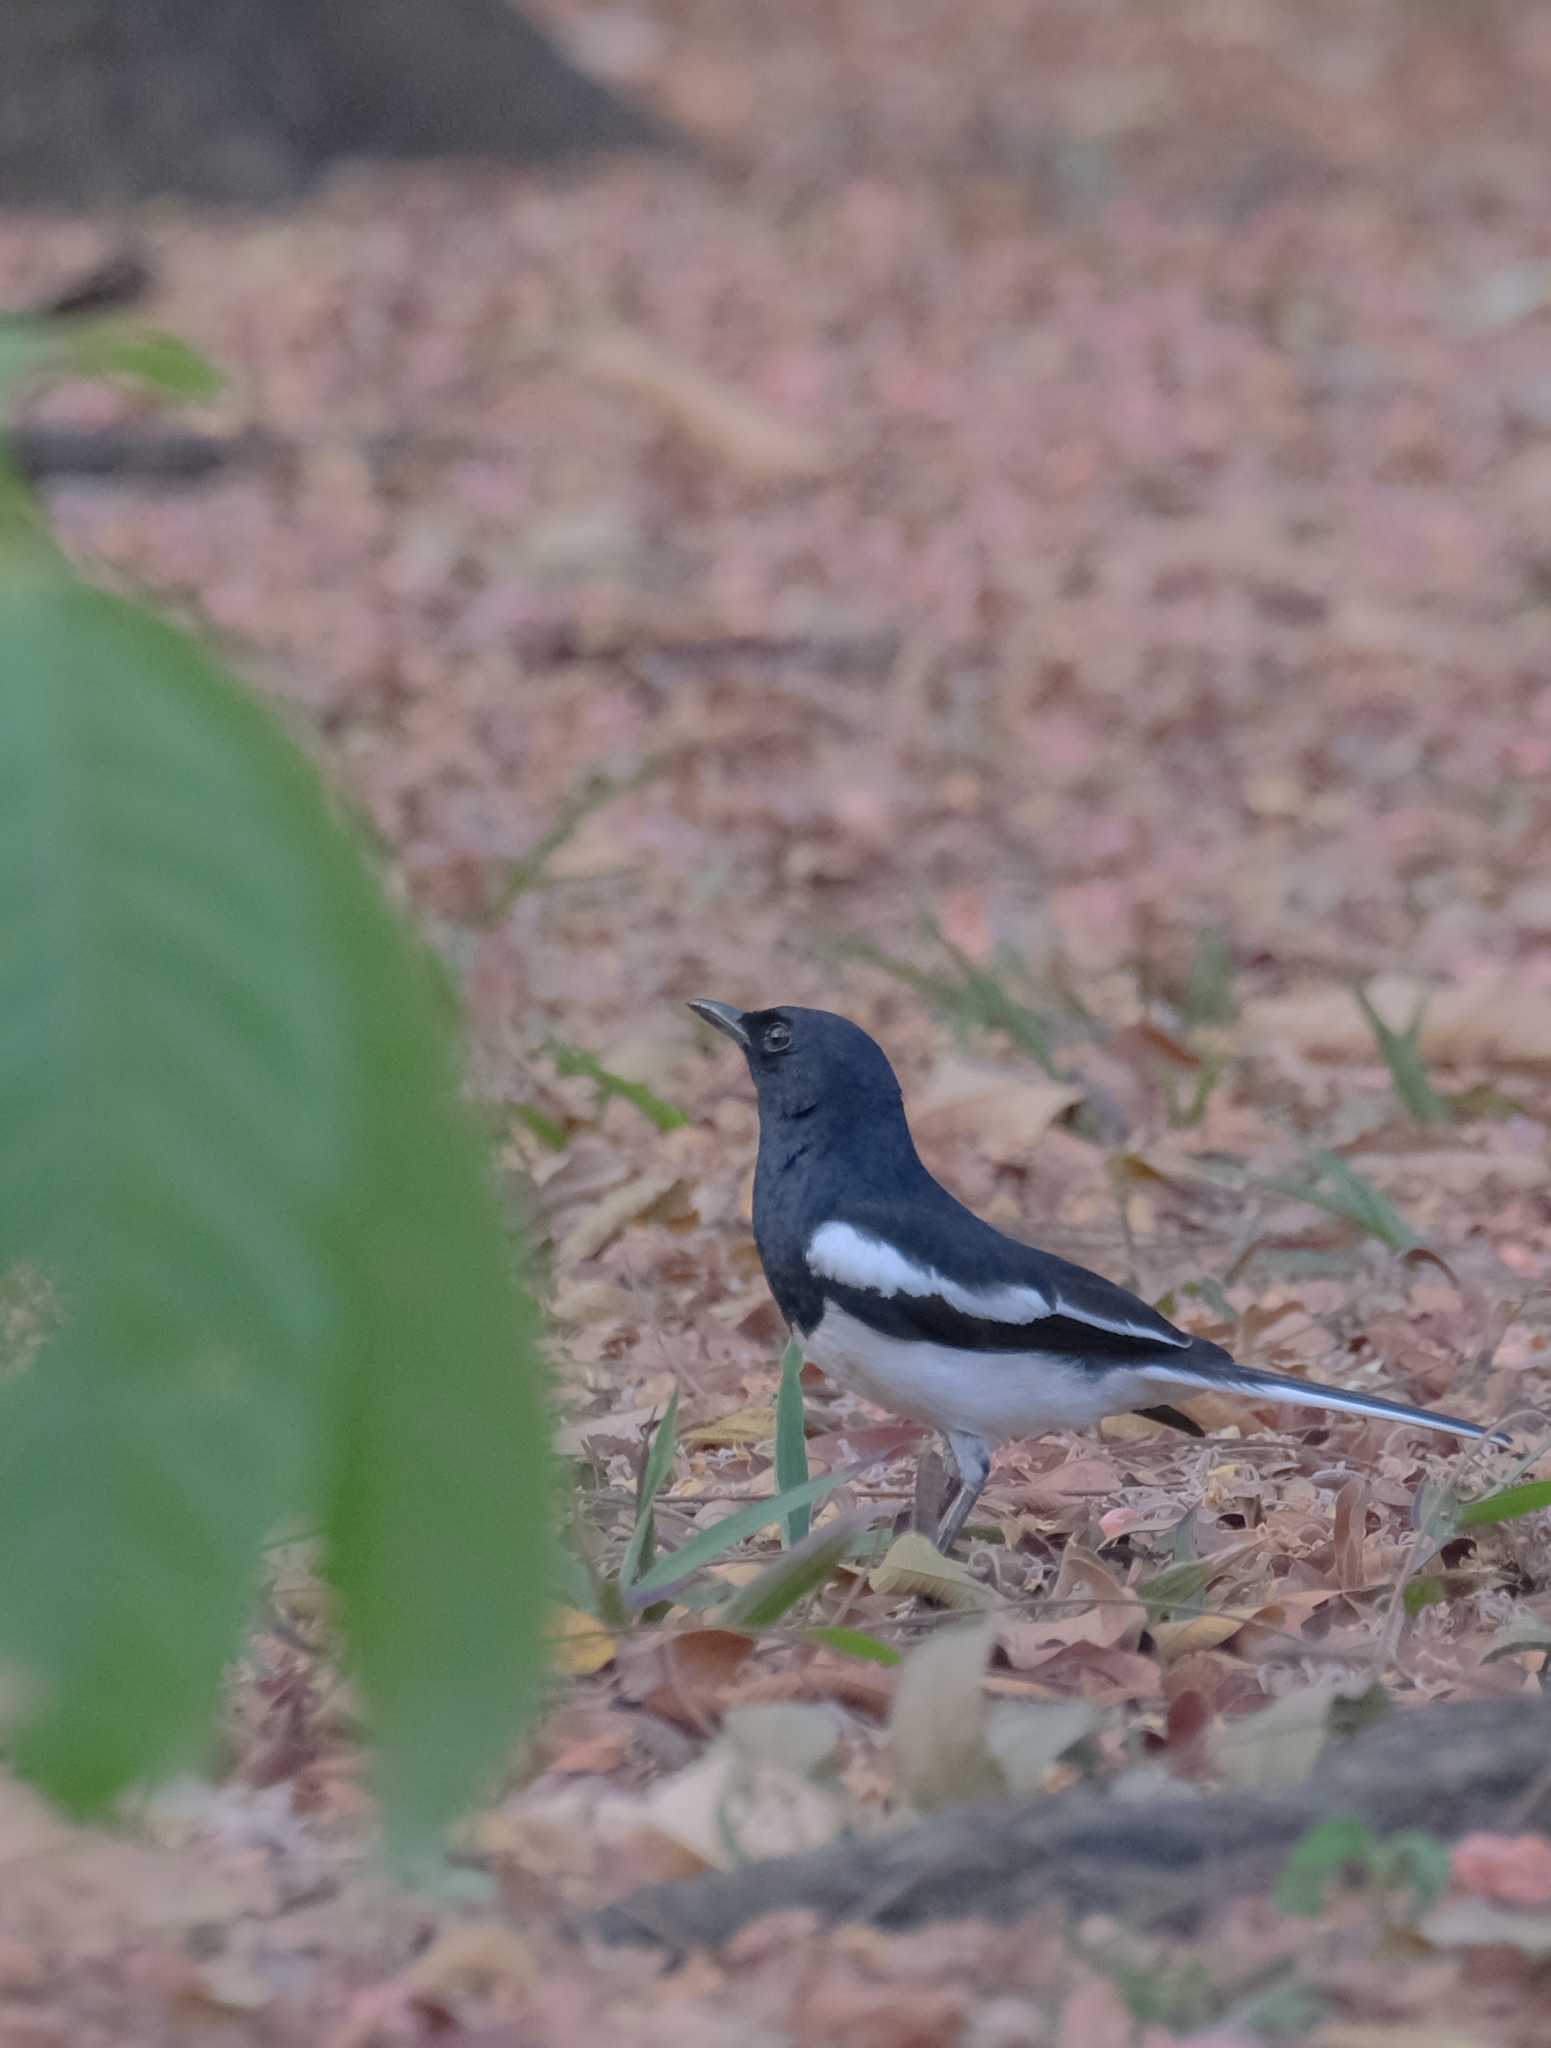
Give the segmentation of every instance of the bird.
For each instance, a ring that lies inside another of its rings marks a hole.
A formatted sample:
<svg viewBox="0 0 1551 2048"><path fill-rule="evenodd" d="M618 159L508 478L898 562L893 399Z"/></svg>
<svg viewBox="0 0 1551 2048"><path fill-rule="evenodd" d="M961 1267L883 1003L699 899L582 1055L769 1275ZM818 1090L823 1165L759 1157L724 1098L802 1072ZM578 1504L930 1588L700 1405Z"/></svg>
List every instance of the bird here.
<svg viewBox="0 0 1551 2048"><path fill-rule="evenodd" d="M979 1217L936 1180L917 1153L895 1072L880 1045L857 1024L834 1012L791 1005L748 1011L699 998L687 1007L742 1048L758 1097L759 1131L753 1195L753 1233L768 1287L805 1356L839 1385L886 1410L940 1432L957 1488L936 1533L937 1548L951 1552L987 1482L994 1446L1054 1430L1091 1427L1108 1415L1134 1411L1200 1436L1201 1426L1170 1404L1203 1391L1244 1395L1409 1424L1469 1439L1502 1440L1477 1423L1428 1409L1240 1364L1220 1345L1180 1329L1134 1293L1086 1268L1012 1238Z"/></svg>

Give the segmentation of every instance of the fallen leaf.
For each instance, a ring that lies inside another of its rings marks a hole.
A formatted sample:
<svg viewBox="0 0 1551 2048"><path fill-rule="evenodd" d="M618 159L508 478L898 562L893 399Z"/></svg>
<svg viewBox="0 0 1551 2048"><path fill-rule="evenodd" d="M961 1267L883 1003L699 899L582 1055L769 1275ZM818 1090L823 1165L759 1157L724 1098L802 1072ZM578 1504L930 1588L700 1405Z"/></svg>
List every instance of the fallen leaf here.
<svg viewBox="0 0 1551 2048"><path fill-rule="evenodd" d="M573 338L565 359L572 370L624 390L645 401L704 450L756 479L770 481L807 479L821 475L830 467L827 452L817 437L786 422L738 390L634 330L601 327Z"/></svg>
<svg viewBox="0 0 1551 2048"><path fill-rule="evenodd" d="M771 1440L774 1436L776 1425L774 1408L767 1405L741 1408L727 1415L681 1430L680 1435L683 1444L696 1447L752 1445Z"/></svg>
<svg viewBox="0 0 1551 2048"><path fill-rule="evenodd" d="M1015 1670L1034 1670L1058 1653L1080 1642L1110 1649L1134 1649L1146 1622L1146 1609L1135 1593L1128 1590L1100 1560L1074 1543L1067 1544L1057 1579L1047 1598L1052 1607L1062 1607L1049 1620L1007 1621L1001 1630L1001 1646Z"/></svg>
<svg viewBox="0 0 1551 2048"><path fill-rule="evenodd" d="M872 1590L895 1597L906 1596L921 1597L960 1612L979 1611L995 1603L996 1595L963 1565L944 1556L923 1533L909 1531L896 1538L882 1561L869 1572L868 1583Z"/></svg>
<svg viewBox="0 0 1551 2048"><path fill-rule="evenodd" d="M1095 1729L1098 1719L1093 1707L1084 1701L1063 1701L1044 1704L1001 1704L990 1710L985 1731L985 1744L1000 1773L1005 1789L1013 1796L1037 1792L1052 1765Z"/></svg>
<svg viewBox="0 0 1551 2048"><path fill-rule="evenodd" d="M1450 1872L1457 1887L1501 1904L1522 1907L1551 1906L1551 1841L1536 1835L1509 1836L1482 1831L1464 1837L1454 1848Z"/></svg>
<svg viewBox="0 0 1551 2048"><path fill-rule="evenodd" d="M956 1057L941 1060L912 1104L912 1124L930 1142L969 1142L994 1163L1019 1165L1059 1117L1084 1098L1081 1088L1029 1074L1017 1068Z"/></svg>
<svg viewBox="0 0 1551 2048"><path fill-rule="evenodd" d="M645 1692L640 1704L695 1731L706 1729L722 1716L731 1688L753 1652L755 1643L748 1635L732 1630L704 1626L666 1635L654 1646L660 1670L658 1682Z"/></svg>
<svg viewBox="0 0 1551 2048"><path fill-rule="evenodd" d="M1238 1633L1244 1625L1244 1617L1227 1614L1202 1614L1185 1619L1155 1623L1150 1632L1160 1659L1167 1665L1195 1652L1217 1648Z"/></svg>
<svg viewBox="0 0 1551 2048"><path fill-rule="evenodd" d="M1327 1682L1281 1696L1259 1711L1217 1724L1208 1740L1211 1764L1232 1785L1246 1791L1305 1781L1328 1737L1331 1706L1340 1688Z"/></svg>
<svg viewBox="0 0 1551 2048"><path fill-rule="evenodd" d="M570 1676L591 1675L613 1663L618 1646L613 1635L595 1616L570 1606L561 1606L551 1611L549 1634L552 1660L558 1669Z"/></svg>
<svg viewBox="0 0 1551 2048"><path fill-rule="evenodd" d="M730 1870L746 1862L818 1848L839 1836L847 1820L846 1803L835 1789L773 1762L753 1760L724 1736L692 1765L659 1783L648 1795L644 1806L653 1826L665 1837L694 1855L706 1868Z"/></svg>
<svg viewBox="0 0 1551 2048"><path fill-rule="evenodd" d="M629 1225L648 1220L662 1220L688 1206L689 1184L669 1170L643 1174L604 1195L585 1210L580 1219L565 1236L555 1251L557 1264L574 1265L594 1257Z"/></svg>
<svg viewBox="0 0 1551 2048"><path fill-rule="evenodd" d="M988 1710L984 1687L986 1661L997 1632L995 1622L987 1620L944 1630L914 1648L901 1667L889 1721L890 1747L902 1792L919 1811L985 1796L999 1789L1002 1775L986 1744Z"/></svg>

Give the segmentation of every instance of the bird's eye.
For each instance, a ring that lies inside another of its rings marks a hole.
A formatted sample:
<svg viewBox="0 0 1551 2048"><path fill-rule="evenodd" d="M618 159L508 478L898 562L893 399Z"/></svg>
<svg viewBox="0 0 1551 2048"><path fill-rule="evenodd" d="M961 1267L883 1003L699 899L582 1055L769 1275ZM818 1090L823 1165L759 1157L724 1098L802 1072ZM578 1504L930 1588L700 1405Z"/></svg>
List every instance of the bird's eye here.
<svg viewBox="0 0 1551 2048"><path fill-rule="evenodd" d="M790 1049L792 1042L792 1030L786 1023L778 1021L768 1026L763 1036L763 1048L767 1053L778 1054Z"/></svg>

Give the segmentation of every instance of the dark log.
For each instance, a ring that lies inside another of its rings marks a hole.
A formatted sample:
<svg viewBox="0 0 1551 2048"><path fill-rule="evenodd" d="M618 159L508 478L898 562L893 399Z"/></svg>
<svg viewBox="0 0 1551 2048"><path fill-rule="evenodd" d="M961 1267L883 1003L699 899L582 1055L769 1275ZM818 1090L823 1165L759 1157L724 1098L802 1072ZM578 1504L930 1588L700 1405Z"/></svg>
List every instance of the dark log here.
<svg viewBox="0 0 1551 2048"><path fill-rule="evenodd" d="M474 155L514 161L545 160L610 149L662 146L672 139L667 126L586 76L508 0L118 0L8 0L0 10L0 203L63 207L171 193L204 200L262 203L292 196L340 158Z"/></svg>
<svg viewBox="0 0 1551 2048"><path fill-rule="evenodd" d="M982 1917L1009 1921L1055 1903L1081 1914L1101 1912L1140 1926L1191 1928L1214 1901L1272 1880L1293 1843L1323 1819L1356 1818L1382 1836L1413 1827L1450 1840L1467 1831L1543 1825L1551 1806L1551 1705L1534 1698L1396 1710L1349 1740L1331 1743L1308 1782L1270 1795L1190 1792L1131 1803L1085 1789L1044 1799L954 1809L893 1834L841 1842L819 1851L645 1889L582 1922L580 1931L611 1941L662 1944L679 1951L722 1945L745 1924L775 1910L809 1907L828 1922L863 1921L898 1930L933 1920Z"/></svg>

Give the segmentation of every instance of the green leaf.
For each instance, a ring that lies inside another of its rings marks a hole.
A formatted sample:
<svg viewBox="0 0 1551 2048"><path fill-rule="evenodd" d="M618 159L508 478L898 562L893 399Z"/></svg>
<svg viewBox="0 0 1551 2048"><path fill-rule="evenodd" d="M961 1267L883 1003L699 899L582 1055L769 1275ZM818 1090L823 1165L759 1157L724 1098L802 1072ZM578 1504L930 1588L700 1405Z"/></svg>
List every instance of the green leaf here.
<svg viewBox="0 0 1551 2048"><path fill-rule="evenodd" d="M1380 1016L1366 990L1358 985L1352 991L1388 1068L1397 1099L1417 1122L1436 1125L1451 1121L1451 1107L1433 1088L1420 1052L1419 1035L1425 1011L1425 999L1418 1004L1405 1030L1397 1031Z"/></svg>
<svg viewBox="0 0 1551 2048"><path fill-rule="evenodd" d="M748 1537L777 1522L784 1521L794 1507L815 1503L855 1477L860 1466L850 1466L838 1472L816 1476L804 1485L755 1502L692 1538L673 1553L660 1557L636 1582L632 1595L636 1601L643 1594L663 1591L720 1559Z"/></svg>
<svg viewBox="0 0 1551 2048"><path fill-rule="evenodd" d="M802 1640L832 1649L839 1653L892 1668L902 1664L902 1653L891 1645L866 1632L839 1625L820 1625L805 1629Z"/></svg>
<svg viewBox="0 0 1551 2048"><path fill-rule="evenodd" d="M1513 1486L1460 1505L1455 1516L1455 1526L1460 1529L1499 1523L1551 1508L1551 1480L1535 1480Z"/></svg>
<svg viewBox="0 0 1551 2048"><path fill-rule="evenodd" d="M597 1084L599 1107L613 1096L629 1102L662 1133L684 1126L689 1120L682 1111L656 1094L644 1084L631 1081L607 1069L595 1055L582 1048L552 1039L545 1044L545 1051L562 1077L585 1076Z"/></svg>
<svg viewBox="0 0 1551 2048"><path fill-rule="evenodd" d="M1449 1845L1423 1830L1406 1828L1387 1839L1369 1853L1374 1880L1388 1890L1409 1893L1412 1912L1423 1912L1440 1898L1451 1881L1452 1859Z"/></svg>
<svg viewBox="0 0 1551 2048"><path fill-rule="evenodd" d="M160 396L176 400L204 400L219 394L223 380L211 364L175 337L116 320L69 322L40 319L0 319L0 406L7 405L14 389L23 384L66 378L107 378L128 380Z"/></svg>
<svg viewBox="0 0 1551 2048"><path fill-rule="evenodd" d="M801 1346L792 1339L783 1352L776 1415L775 1471L778 1489L785 1491L805 1484L809 1476L806 1444L804 1399L801 1379L803 1355ZM812 1510L805 1506L794 1510L787 1520L787 1542L793 1549L803 1542L809 1532Z"/></svg>
<svg viewBox="0 0 1551 2048"><path fill-rule="evenodd" d="M1274 1903L1283 1914L1311 1917L1322 1911L1330 1884L1353 1868L1368 1872L1377 1844L1371 1829L1356 1819L1337 1819L1318 1824L1307 1832L1288 1854L1273 1890Z"/></svg>
<svg viewBox="0 0 1551 2048"><path fill-rule="evenodd" d="M1135 1587L1136 1597L1146 1604L1151 1614L1160 1614L1178 1606L1197 1603L1212 1579L1222 1568L1222 1559L1210 1556L1205 1558L1180 1562L1170 1566Z"/></svg>
<svg viewBox="0 0 1551 2048"><path fill-rule="evenodd" d="M532 1333L519 1310L484 1165L460 1109L429 976L392 921L306 763L263 710L185 634L25 553L0 556L0 1263L35 1265L58 1289L60 1326L31 1366L0 1395L0 1651L10 1672L13 1753L49 1792L82 1809L192 1757L207 1728L223 1664L238 1645L266 1535L321 1508L400 1829L425 1829L457 1808L510 1739L538 1674L548 1490Z"/></svg>
<svg viewBox="0 0 1551 2048"><path fill-rule="evenodd" d="M1231 1023L1237 1012L1232 951L1228 939L1219 928L1206 928L1199 935L1181 1004L1181 1015L1187 1030L1203 1025Z"/></svg>
<svg viewBox="0 0 1551 2048"><path fill-rule="evenodd" d="M675 1387L655 1433L641 1474L634 1525L621 1568L619 1582L621 1592L627 1591L651 1562L655 1545L655 1502L668 1478L677 1446L678 1391Z"/></svg>
<svg viewBox="0 0 1551 2048"><path fill-rule="evenodd" d="M873 1518L870 1510L857 1515L841 1517L812 1531L803 1542L783 1552L754 1579L737 1590L721 1611L719 1619L730 1628L759 1628L773 1625L809 1594L824 1584L850 1553L858 1530Z"/></svg>

